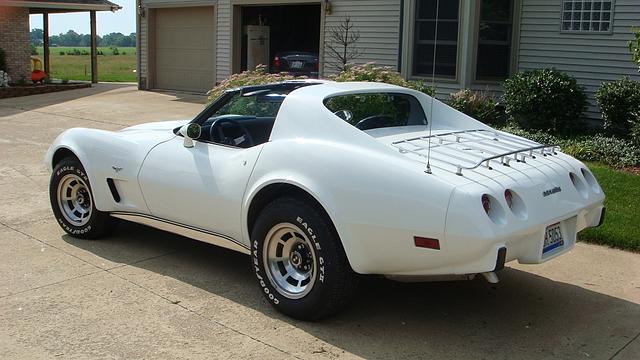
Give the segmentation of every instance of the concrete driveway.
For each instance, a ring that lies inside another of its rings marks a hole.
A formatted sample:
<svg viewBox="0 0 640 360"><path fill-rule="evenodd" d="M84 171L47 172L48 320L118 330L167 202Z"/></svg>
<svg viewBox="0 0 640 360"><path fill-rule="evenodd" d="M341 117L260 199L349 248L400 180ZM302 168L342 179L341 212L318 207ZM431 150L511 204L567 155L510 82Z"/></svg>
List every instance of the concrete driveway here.
<svg viewBox="0 0 640 360"><path fill-rule="evenodd" d="M47 188L49 176L41 161L50 142L63 130L74 126L114 129L153 120L190 118L202 109L203 97L142 92L129 85L99 84L92 89L0 100L0 359L133 358L279 358L345 358L402 359L450 358L461 359L537 359L553 357L575 359L640 359L640 255L580 243L570 254L540 266L511 265L499 274L502 282L493 286L480 279L467 282L400 284L376 278L367 278L351 308L339 315L318 323L298 322L277 314L261 296L245 256L137 225L123 223L112 237L99 241L82 241L64 235L50 213Z"/></svg>

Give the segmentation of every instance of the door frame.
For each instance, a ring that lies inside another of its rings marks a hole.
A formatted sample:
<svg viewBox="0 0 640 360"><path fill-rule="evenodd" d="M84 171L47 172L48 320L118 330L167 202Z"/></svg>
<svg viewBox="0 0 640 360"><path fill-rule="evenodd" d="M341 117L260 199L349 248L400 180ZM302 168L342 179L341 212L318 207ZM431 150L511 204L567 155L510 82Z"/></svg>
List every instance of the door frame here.
<svg viewBox="0 0 640 360"><path fill-rule="evenodd" d="M326 1L312 0L230 0L231 9L231 54L230 58L231 64L231 74L239 73L240 71L242 44L242 26L241 11L243 6L276 6L299 5L320 5L320 33L318 55L319 53L319 77L323 76L324 53L325 21Z"/></svg>

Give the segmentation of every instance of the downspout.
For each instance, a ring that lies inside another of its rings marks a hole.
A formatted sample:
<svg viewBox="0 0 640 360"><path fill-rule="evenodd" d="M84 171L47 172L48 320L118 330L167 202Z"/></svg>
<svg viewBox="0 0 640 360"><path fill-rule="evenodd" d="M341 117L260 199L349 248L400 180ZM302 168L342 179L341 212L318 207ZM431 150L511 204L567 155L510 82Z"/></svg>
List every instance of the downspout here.
<svg viewBox="0 0 640 360"><path fill-rule="evenodd" d="M402 71L402 60L403 46L404 24L404 1L406 0L400 0L400 7L399 36L398 59L397 66L397 70L400 74Z"/></svg>
<svg viewBox="0 0 640 360"><path fill-rule="evenodd" d="M142 13L141 0L136 0L136 54L137 60L136 71L138 86L138 90L143 90L147 86L142 86L141 79L141 38L140 40L141 32L141 20L140 18Z"/></svg>

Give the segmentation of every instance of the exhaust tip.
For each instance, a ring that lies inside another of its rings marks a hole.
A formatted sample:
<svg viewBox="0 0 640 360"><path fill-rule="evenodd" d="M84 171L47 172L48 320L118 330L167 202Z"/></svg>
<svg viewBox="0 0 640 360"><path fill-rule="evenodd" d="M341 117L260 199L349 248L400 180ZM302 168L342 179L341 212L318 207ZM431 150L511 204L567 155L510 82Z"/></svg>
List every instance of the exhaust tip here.
<svg viewBox="0 0 640 360"><path fill-rule="evenodd" d="M499 283L499 279L496 274L496 273L492 271L493 272L487 272L481 273L485 279L488 283L495 284Z"/></svg>

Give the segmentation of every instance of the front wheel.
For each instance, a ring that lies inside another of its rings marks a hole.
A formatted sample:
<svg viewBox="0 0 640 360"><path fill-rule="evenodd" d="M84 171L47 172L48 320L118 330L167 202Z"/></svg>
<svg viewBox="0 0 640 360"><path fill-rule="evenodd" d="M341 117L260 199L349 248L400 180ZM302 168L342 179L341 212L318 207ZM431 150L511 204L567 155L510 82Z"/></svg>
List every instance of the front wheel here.
<svg viewBox="0 0 640 360"><path fill-rule="evenodd" d="M96 239L109 233L115 227L115 220L106 213L100 211L96 208L88 177L81 163L73 158L65 158L56 165L51 176L49 189L51 206L57 221L63 230L74 237L89 239Z"/></svg>
<svg viewBox="0 0 640 360"><path fill-rule="evenodd" d="M350 267L340 240L327 217L314 206L304 201L293 198L280 198L268 205L258 216L252 234L252 263L260 287L267 300L279 311L292 317L304 320L316 320L331 314L343 308L355 292L357 281L357 276Z"/></svg>

